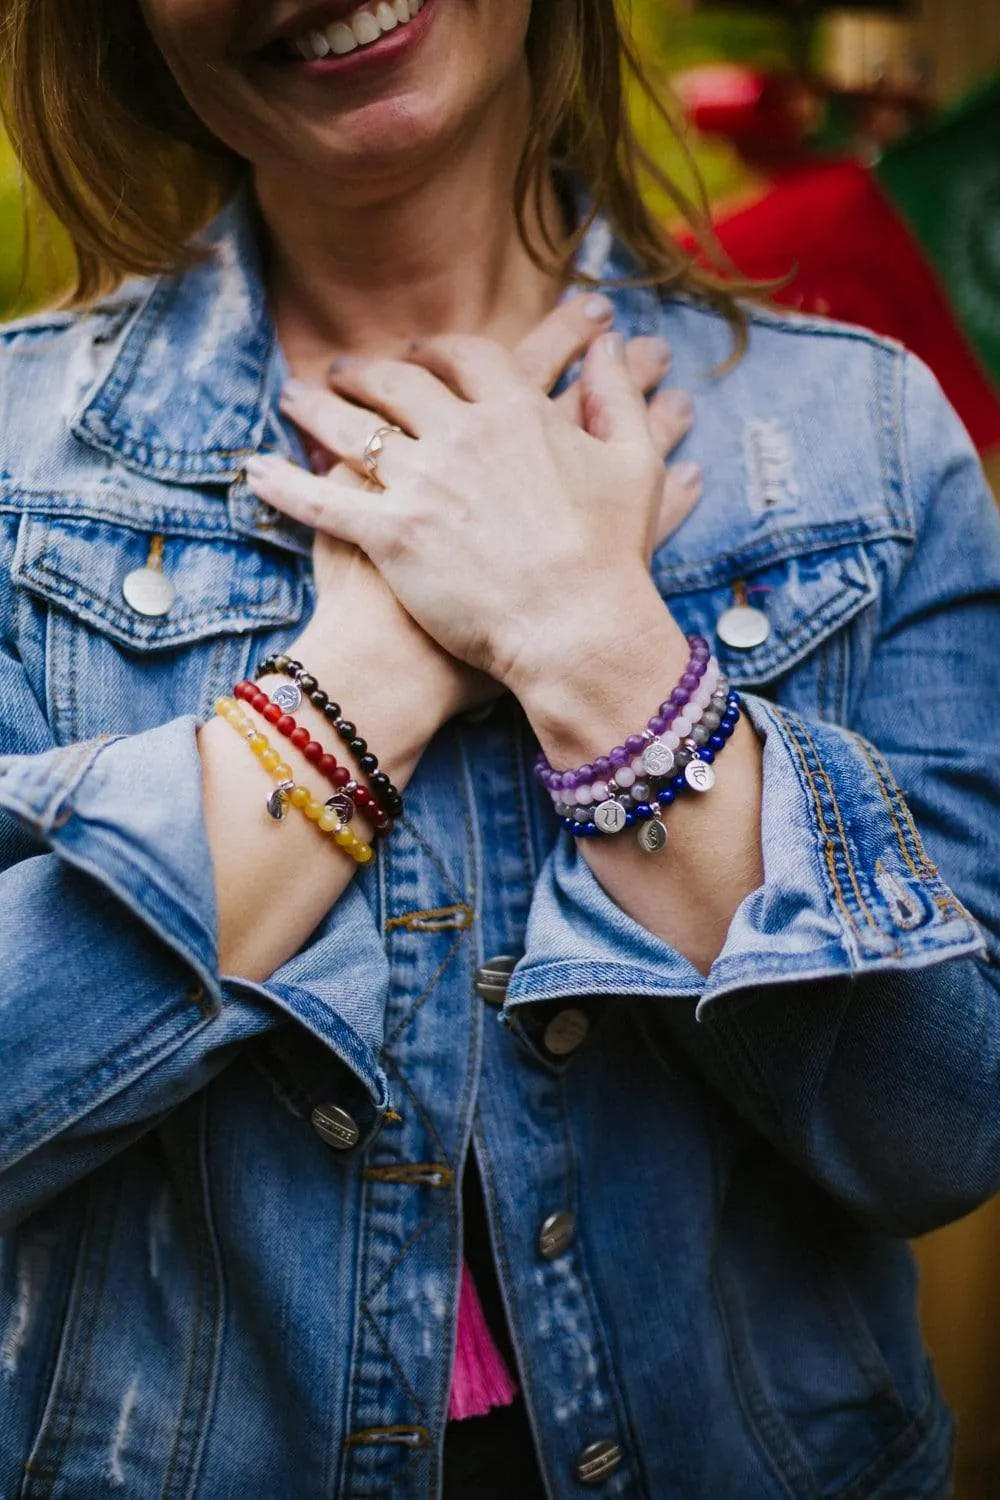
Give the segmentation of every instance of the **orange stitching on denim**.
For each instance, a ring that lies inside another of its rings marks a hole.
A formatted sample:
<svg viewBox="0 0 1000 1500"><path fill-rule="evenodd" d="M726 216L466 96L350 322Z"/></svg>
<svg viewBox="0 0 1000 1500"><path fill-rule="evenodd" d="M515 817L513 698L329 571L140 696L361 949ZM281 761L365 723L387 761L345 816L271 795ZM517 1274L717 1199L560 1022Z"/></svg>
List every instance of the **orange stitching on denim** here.
<svg viewBox="0 0 1000 1500"><path fill-rule="evenodd" d="M915 879L932 886L930 896L943 917L950 912L966 920L972 921L971 915L952 894L944 894L937 888L941 883L940 873L936 865L929 859L905 798L893 796L887 765L883 771L882 757L869 742L858 736L858 741L875 775L877 784L894 826L901 855ZM908 828L920 860L920 867L915 864L910 850L905 841L900 815Z"/></svg>
<svg viewBox="0 0 1000 1500"><path fill-rule="evenodd" d="M434 1163L405 1163L383 1166L375 1165L366 1167L363 1174L366 1180L405 1185L425 1185L436 1188L450 1188L454 1183L455 1175L453 1169L446 1165Z"/></svg>
<svg viewBox="0 0 1000 1500"><path fill-rule="evenodd" d="M853 930L861 937L861 932L854 915L847 904L836 867L833 848L834 832L827 824L817 781L812 772L803 750L796 737L795 727L775 704L772 709L785 725L791 742L798 756L811 793L814 808L824 839L824 856L837 904ZM857 883L856 876L846 848L846 836L829 780L824 771L823 777L834 807L841 844L855 895L868 923L876 933L882 934L866 905ZM802 726L802 733L814 751L816 747Z"/></svg>
<svg viewBox="0 0 1000 1500"><path fill-rule="evenodd" d="M385 923L385 932L400 929L408 931L429 932L464 930L471 926L475 919L475 914L471 906L464 902L438 908L413 911L388 919Z"/></svg>
<svg viewBox="0 0 1000 1500"><path fill-rule="evenodd" d="M446 970L466 939L466 929L458 931L444 958L424 989L410 1005L393 1030L385 1039L383 1048L388 1048L398 1040L412 1022L416 1015L436 988Z"/></svg>
<svg viewBox="0 0 1000 1500"><path fill-rule="evenodd" d="M420 1426L407 1426L395 1425L362 1429L345 1437L343 1446L350 1447L379 1445L389 1443L423 1448L430 1444L430 1434L427 1428Z"/></svg>
<svg viewBox="0 0 1000 1500"><path fill-rule="evenodd" d="M817 747L805 724L800 721L800 731L812 749L820 766L820 775L827 790L834 814L841 845L851 884L856 898L870 927L880 936L884 936L866 902L850 853L848 837L842 818L834 787L826 771L822 766ZM806 763L806 774L812 779L813 774Z"/></svg>

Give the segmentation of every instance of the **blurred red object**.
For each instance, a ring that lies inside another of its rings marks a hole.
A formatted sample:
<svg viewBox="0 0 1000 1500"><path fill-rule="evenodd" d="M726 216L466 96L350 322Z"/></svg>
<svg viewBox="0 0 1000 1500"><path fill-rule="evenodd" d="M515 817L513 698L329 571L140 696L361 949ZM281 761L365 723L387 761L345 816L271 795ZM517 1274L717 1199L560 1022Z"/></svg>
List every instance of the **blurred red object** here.
<svg viewBox="0 0 1000 1500"><path fill-rule="evenodd" d="M745 156L756 156L762 150L782 153L803 147L809 135L813 134L823 119L825 108L823 90L806 77L791 71L765 73L735 64L720 64L690 69L675 76L672 83L687 118L700 132L729 139Z"/></svg>
<svg viewBox="0 0 1000 1500"><path fill-rule="evenodd" d="M780 305L856 324L896 339L920 356L934 371L981 453L1000 446L1000 399L963 332L935 270L870 171L855 160L803 164L774 183L763 198L716 221L715 228L723 248L741 273L755 280L791 279L770 296Z"/></svg>

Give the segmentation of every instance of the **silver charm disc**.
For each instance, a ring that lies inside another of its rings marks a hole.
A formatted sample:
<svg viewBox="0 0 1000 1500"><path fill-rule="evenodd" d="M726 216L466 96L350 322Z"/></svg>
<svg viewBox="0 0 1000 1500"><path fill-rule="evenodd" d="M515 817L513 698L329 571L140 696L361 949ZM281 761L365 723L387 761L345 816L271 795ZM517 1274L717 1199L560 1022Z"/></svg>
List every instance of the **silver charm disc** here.
<svg viewBox="0 0 1000 1500"><path fill-rule="evenodd" d="M661 851L667 844L667 831L665 826L659 819L655 818L641 824L637 836L637 841L641 849L647 853L655 853Z"/></svg>
<svg viewBox="0 0 1000 1500"><path fill-rule="evenodd" d="M290 715L295 712L302 702L302 694L297 684L293 682L280 684L271 694L272 701Z"/></svg>
<svg viewBox="0 0 1000 1500"><path fill-rule="evenodd" d="M608 799L597 806L594 813L594 820L596 825L603 834L617 834L626 826L626 811L615 799Z"/></svg>
<svg viewBox="0 0 1000 1500"><path fill-rule="evenodd" d="M287 797L288 790L294 785L294 781L286 781L279 784L272 792L267 799L266 805L267 811L271 818L279 822L283 820L286 814L288 802Z"/></svg>
<svg viewBox="0 0 1000 1500"><path fill-rule="evenodd" d="M666 776L674 767L674 755L670 748L660 740L654 739L643 753L643 763L646 774L655 777Z"/></svg>
<svg viewBox="0 0 1000 1500"><path fill-rule="evenodd" d="M353 818L355 811L355 804L352 798L344 792L339 792L326 799L325 806L337 813L342 823L346 825Z"/></svg>
<svg viewBox="0 0 1000 1500"><path fill-rule="evenodd" d="M132 609L145 616L153 617L165 615L171 607L176 596L176 590L173 584L160 569L144 566L128 572L123 581L122 588L123 596Z"/></svg>
<svg viewBox="0 0 1000 1500"><path fill-rule="evenodd" d="M714 768L706 762L697 758L690 761L684 770L684 776L688 786L693 790L702 793L708 792L714 787L716 780Z"/></svg>
<svg viewBox="0 0 1000 1500"><path fill-rule="evenodd" d="M771 622L763 612L749 605L736 605L724 611L717 622L716 632L720 640L733 649L744 650L753 649L767 640L771 632Z"/></svg>

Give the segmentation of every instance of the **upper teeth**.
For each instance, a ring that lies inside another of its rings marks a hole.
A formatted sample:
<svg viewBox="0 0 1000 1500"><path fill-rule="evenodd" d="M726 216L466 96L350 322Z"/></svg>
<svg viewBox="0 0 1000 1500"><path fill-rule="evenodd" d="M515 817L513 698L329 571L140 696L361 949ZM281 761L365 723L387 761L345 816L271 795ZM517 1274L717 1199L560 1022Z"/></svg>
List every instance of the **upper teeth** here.
<svg viewBox="0 0 1000 1500"><path fill-rule="evenodd" d="M378 4L361 6L343 20L334 23L321 30L313 30L293 39L294 50L305 60L321 59L331 54L341 56L375 42L385 33L406 24L416 16L423 7L425 0L381 0Z"/></svg>

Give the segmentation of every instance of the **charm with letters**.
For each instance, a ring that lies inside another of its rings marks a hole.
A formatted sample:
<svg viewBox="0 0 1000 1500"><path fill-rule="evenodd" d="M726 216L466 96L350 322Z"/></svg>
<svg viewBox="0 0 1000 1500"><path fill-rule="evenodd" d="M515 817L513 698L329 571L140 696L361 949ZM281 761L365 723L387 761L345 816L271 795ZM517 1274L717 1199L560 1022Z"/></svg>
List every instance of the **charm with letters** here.
<svg viewBox="0 0 1000 1500"><path fill-rule="evenodd" d="M271 694L272 701L278 706L282 708L285 713L292 714L298 709L302 701L301 691L296 683L290 682L279 685Z"/></svg>
<svg viewBox="0 0 1000 1500"><path fill-rule="evenodd" d="M667 845L667 831L665 825L658 818L654 818L641 824L637 837L637 841L641 849L647 853L655 853L660 851Z"/></svg>
<svg viewBox="0 0 1000 1500"><path fill-rule="evenodd" d="M276 821L281 822L286 815L288 803L288 791L295 785L294 781L282 781L272 792L267 799L266 806L269 816Z"/></svg>
<svg viewBox="0 0 1000 1500"><path fill-rule="evenodd" d="M624 809L615 799L608 799L597 806L594 813L594 821L599 830L604 834L617 834L626 826L626 814Z"/></svg>
<svg viewBox="0 0 1000 1500"><path fill-rule="evenodd" d="M674 767L674 755L670 748L659 739L654 739L643 754L643 764L647 775L654 777L660 777L668 775Z"/></svg>
<svg viewBox="0 0 1000 1500"><path fill-rule="evenodd" d="M696 758L691 760L684 770L684 775L687 785L693 790L700 793L705 793L711 790L715 785L716 777L713 767L705 761Z"/></svg>

